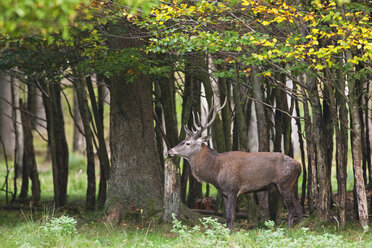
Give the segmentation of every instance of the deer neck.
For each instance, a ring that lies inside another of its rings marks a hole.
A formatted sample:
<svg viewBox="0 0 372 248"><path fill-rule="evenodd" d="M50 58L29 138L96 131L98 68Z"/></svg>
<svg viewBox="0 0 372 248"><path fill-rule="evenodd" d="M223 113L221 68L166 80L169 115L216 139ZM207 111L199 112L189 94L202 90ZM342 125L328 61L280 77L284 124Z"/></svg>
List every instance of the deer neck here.
<svg viewBox="0 0 372 248"><path fill-rule="evenodd" d="M203 143L202 146L200 150L189 159L190 165L192 172L193 176L199 181L202 181L213 184L215 179L216 179L219 172L219 166L216 162L216 158L218 154L218 153L213 150Z"/></svg>

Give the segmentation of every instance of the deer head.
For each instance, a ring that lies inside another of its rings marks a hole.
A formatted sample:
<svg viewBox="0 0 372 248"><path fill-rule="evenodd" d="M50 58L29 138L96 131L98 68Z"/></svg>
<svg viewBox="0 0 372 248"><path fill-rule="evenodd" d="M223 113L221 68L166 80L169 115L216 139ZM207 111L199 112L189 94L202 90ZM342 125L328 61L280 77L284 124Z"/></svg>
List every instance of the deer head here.
<svg viewBox="0 0 372 248"><path fill-rule="evenodd" d="M227 102L226 98L224 104L220 107L215 106L212 100L212 106L208 112L206 116L206 123L201 125L201 118L198 112L196 119L193 111L192 113L193 117L193 121L194 127L190 130L185 124L184 129L186 133L186 137L184 141L180 142L179 144L168 151L168 154L172 156L172 155L181 157L189 159L201 149L202 144L208 142L210 137L209 135L201 137L202 132L212 125L219 111L224 108Z"/></svg>

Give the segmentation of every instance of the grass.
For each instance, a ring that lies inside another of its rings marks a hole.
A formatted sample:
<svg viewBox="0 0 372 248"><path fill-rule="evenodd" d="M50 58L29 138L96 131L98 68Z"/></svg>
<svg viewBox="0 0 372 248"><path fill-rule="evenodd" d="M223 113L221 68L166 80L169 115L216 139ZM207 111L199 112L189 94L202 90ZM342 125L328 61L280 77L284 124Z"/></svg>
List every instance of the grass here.
<svg viewBox="0 0 372 248"><path fill-rule="evenodd" d="M331 226L314 226L311 221L306 221L307 227L300 225L291 229L276 227L269 220L263 227L251 230L239 230L232 233L216 220L210 217L202 219L200 223L192 227L174 219L172 226L165 224L161 225L150 222L139 224L122 224L118 226L113 226L107 223L95 221L91 214L85 213L79 216L70 217L65 213L50 211L46 211L42 213L22 212L18 211L0 212L0 247L372 247L372 235L370 231L364 231L356 227L348 227L351 229L338 230Z"/></svg>

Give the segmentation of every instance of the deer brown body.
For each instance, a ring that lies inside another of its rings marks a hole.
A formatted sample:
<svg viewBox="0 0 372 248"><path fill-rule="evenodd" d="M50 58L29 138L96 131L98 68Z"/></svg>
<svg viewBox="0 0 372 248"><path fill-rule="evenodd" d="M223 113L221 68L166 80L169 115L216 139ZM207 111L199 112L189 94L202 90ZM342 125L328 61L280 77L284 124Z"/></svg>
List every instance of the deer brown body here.
<svg viewBox="0 0 372 248"><path fill-rule="evenodd" d="M302 219L302 208L295 198L295 189L296 181L301 173L301 165L294 159L281 153L263 152L250 153L235 151L232 152L218 153L214 151L205 144L201 144L199 151L185 158L189 160L192 173L198 180L213 184L227 198L225 202L226 206L226 215L228 228L232 229L235 217L236 201L237 197L241 194L249 192L254 192L268 189L272 186L276 186L284 200L289 212L288 224L290 225L294 217ZM169 151L169 155L174 155L183 156L178 151L184 144L181 143Z"/></svg>
<svg viewBox="0 0 372 248"><path fill-rule="evenodd" d="M271 152L259 152L251 153L236 151L221 153L216 152L204 144L210 137L199 137L202 131L212 124L218 111L224 107L219 108L213 107L208 114L208 118L213 110L213 117L205 126L198 126L194 120L194 125L196 129L191 131L185 127L187 138L179 144L168 151L168 154L182 157L189 160L192 173L197 180L213 184L219 190L224 194L226 209L227 227L232 229L235 217L235 213L237 198L240 194L264 190L274 186L278 189L289 211L288 218L288 226L292 223L294 218L301 219L303 215L303 210L301 206L295 198L295 191L296 181L301 173L301 167L300 163L288 156L281 153Z"/></svg>
<svg viewBox="0 0 372 248"><path fill-rule="evenodd" d="M271 185L276 185L279 187L289 186L293 188L298 177L301 173L301 165L293 159L281 153L261 152L249 153L236 151L223 153L217 153L204 144L203 144L200 151L190 158L192 173L198 180L213 184L216 188L220 190L226 195L229 191L234 191L238 196L243 193L257 191L266 189Z"/></svg>

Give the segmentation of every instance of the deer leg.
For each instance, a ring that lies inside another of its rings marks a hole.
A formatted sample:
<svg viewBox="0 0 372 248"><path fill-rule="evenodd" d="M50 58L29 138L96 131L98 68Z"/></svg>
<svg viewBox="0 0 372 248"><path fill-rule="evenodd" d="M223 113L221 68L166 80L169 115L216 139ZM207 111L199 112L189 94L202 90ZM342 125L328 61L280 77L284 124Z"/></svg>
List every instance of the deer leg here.
<svg viewBox="0 0 372 248"><path fill-rule="evenodd" d="M226 212L227 226L231 231L233 230L233 226L235 217L235 212L237 200L237 196L234 194L229 194L227 198L226 205Z"/></svg>
<svg viewBox="0 0 372 248"><path fill-rule="evenodd" d="M301 205L297 200L295 196L294 191L293 192L292 196L293 204L295 209L297 220L298 223L303 217L303 209Z"/></svg>
<svg viewBox="0 0 372 248"><path fill-rule="evenodd" d="M293 217L296 211L296 208L294 202L295 199L293 199L294 193L290 191L285 189L285 188L278 185L278 189L283 199L288 210L288 227L290 227L292 222Z"/></svg>

